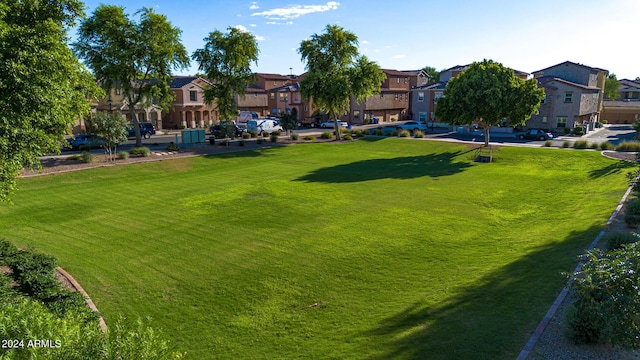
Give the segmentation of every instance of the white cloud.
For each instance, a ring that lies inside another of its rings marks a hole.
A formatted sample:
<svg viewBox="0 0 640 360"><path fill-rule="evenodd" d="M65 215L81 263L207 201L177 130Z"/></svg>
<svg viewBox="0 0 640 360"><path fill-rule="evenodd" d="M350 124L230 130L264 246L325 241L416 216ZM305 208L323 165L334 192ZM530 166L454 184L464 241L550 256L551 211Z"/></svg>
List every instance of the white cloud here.
<svg viewBox="0 0 640 360"><path fill-rule="evenodd" d="M251 33L245 26L241 25L237 25L233 27L243 32L247 33ZM252 34L258 42L259 41L265 41L266 39L265 37L258 35Z"/></svg>
<svg viewBox="0 0 640 360"><path fill-rule="evenodd" d="M365 40L364 39L361 43L360 41L360 44L365 45L369 44L369 42Z"/></svg>
<svg viewBox="0 0 640 360"><path fill-rule="evenodd" d="M257 2L252 2L249 8L249 9L254 10L261 8L257 5Z"/></svg>
<svg viewBox="0 0 640 360"><path fill-rule="evenodd" d="M399 59L404 58L407 56L404 54L398 54L400 55L396 55L391 58L395 59Z"/></svg>
<svg viewBox="0 0 640 360"><path fill-rule="evenodd" d="M301 16L313 13L324 12L331 10L335 10L339 7L340 3L331 0L324 5L294 5L284 8L277 8L261 12L251 14L251 16L262 16L268 18L266 19L284 21L298 18Z"/></svg>
<svg viewBox="0 0 640 360"><path fill-rule="evenodd" d="M272 21L264 23L268 25L273 25L278 24L276 22Z"/></svg>
<svg viewBox="0 0 640 360"><path fill-rule="evenodd" d="M248 26L252 27L256 27L258 25L254 24L251 24Z"/></svg>

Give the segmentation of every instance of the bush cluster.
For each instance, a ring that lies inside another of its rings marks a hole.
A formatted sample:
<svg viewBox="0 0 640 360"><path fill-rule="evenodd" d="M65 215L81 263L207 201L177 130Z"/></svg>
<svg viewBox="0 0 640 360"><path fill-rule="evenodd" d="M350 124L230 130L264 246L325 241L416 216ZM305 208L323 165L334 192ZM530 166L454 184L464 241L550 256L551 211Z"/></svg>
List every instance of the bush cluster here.
<svg viewBox="0 0 640 360"><path fill-rule="evenodd" d="M574 148L577 149L587 149L589 146L588 142L585 140L579 140L574 143Z"/></svg>
<svg viewBox="0 0 640 360"><path fill-rule="evenodd" d="M282 131L280 130L276 130L272 132L271 135L280 136L282 133Z"/></svg>
<svg viewBox="0 0 640 360"><path fill-rule="evenodd" d="M574 136L575 135L580 136L584 135L584 130L582 126L578 126L573 129Z"/></svg>
<svg viewBox="0 0 640 360"><path fill-rule="evenodd" d="M245 133L242 134L242 138L244 139L248 139L251 138L251 134L245 132Z"/></svg>
<svg viewBox="0 0 640 360"><path fill-rule="evenodd" d="M130 154L128 152L124 151L119 151L117 157L118 155L118 159L124 160L128 159Z"/></svg>
<svg viewBox="0 0 640 360"><path fill-rule="evenodd" d="M264 138L268 138L270 136L270 132L266 132L266 131L262 133L262 135Z"/></svg>
<svg viewBox="0 0 640 360"><path fill-rule="evenodd" d="M571 145L572 144L568 141L564 141L562 145L563 148L569 148Z"/></svg>
<svg viewBox="0 0 640 360"><path fill-rule="evenodd" d="M600 149L605 150L614 150L616 148L615 145L614 145L608 141L607 141L600 144Z"/></svg>
<svg viewBox="0 0 640 360"><path fill-rule="evenodd" d="M292 133L290 136L291 140L297 141L299 138L299 134L295 133Z"/></svg>
<svg viewBox="0 0 640 360"><path fill-rule="evenodd" d="M249 134L251 138L257 138L258 134L258 133L254 131L255 132L250 132Z"/></svg>
<svg viewBox="0 0 640 360"><path fill-rule="evenodd" d="M410 133L408 130L402 130L398 132L398 136L401 137L410 137L411 134Z"/></svg>
<svg viewBox="0 0 640 360"><path fill-rule="evenodd" d="M81 155L83 163L92 163L93 161L93 155L91 152L87 151L83 151Z"/></svg>
<svg viewBox="0 0 640 360"><path fill-rule="evenodd" d="M420 130L416 130L415 132L414 130L414 137L417 138L424 138L424 132Z"/></svg>
<svg viewBox="0 0 640 360"><path fill-rule="evenodd" d="M636 199L627 203L625 208L625 212L624 219L626 224L631 227L637 227L640 223L640 199Z"/></svg>
<svg viewBox="0 0 640 360"><path fill-rule="evenodd" d="M147 147L133 147L135 148L131 149L130 154L136 156L149 157L151 154L151 152L149 148Z"/></svg>
<svg viewBox="0 0 640 360"><path fill-rule="evenodd" d="M553 143L551 140L546 140L544 144L544 147L551 147Z"/></svg>
<svg viewBox="0 0 640 360"><path fill-rule="evenodd" d="M343 136L343 140L353 140L353 136L350 134L346 134Z"/></svg>
<svg viewBox="0 0 640 360"><path fill-rule="evenodd" d="M270 137L270 141L274 143L276 143L277 142L279 138L277 134L274 131Z"/></svg>
<svg viewBox="0 0 640 360"><path fill-rule="evenodd" d="M329 132L323 132L320 137L322 138L320 139L331 139L333 138L333 134Z"/></svg>
<svg viewBox="0 0 640 360"><path fill-rule="evenodd" d="M311 135L308 135L306 136L302 139L312 141L316 140L316 138L315 137Z"/></svg>
<svg viewBox="0 0 640 360"><path fill-rule="evenodd" d="M601 240L604 245L604 250L610 251L618 249L622 247L623 245L637 242L640 238L638 234L634 233L618 232L612 232L614 233L609 233L604 236Z"/></svg>
<svg viewBox="0 0 640 360"><path fill-rule="evenodd" d="M640 142L634 141L624 141L617 145L615 149L616 151L627 152L633 152L640 151Z"/></svg>

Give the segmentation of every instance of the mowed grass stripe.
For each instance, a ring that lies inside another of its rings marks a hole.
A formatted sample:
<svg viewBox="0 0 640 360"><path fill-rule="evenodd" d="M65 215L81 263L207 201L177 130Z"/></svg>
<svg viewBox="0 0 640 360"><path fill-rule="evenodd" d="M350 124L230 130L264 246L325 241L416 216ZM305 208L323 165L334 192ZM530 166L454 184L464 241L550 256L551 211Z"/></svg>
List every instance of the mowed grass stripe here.
<svg viewBox="0 0 640 360"><path fill-rule="evenodd" d="M121 312L130 317L149 316L192 358L514 358L565 281L560 272L572 270L578 256L602 227L625 189L625 165L604 158L597 152L514 148L500 148L494 164L476 164L470 161L473 152L465 145L387 139L339 144L307 144L238 153L98 169L20 181L20 191L13 197L16 205L0 207L0 224L5 238L52 253L84 286L110 322Z"/></svg>

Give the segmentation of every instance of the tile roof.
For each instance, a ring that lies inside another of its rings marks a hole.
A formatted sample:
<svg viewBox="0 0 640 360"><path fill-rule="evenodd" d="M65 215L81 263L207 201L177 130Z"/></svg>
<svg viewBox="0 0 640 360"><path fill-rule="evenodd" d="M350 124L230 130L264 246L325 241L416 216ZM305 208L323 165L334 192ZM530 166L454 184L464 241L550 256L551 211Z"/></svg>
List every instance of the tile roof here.
<svg viewBox="0 0 640 360"><path fill-rule="evenodd" d="M256 73L255 75L262 78L272 80L289 80L290 78L290 76L286 75L288 76L278 74L262 73Z"/></svg>
<svg viewBox="0 0 640 360"><path fill-rule="evenodd" d="M207 83L211 83L209 81L203 78L195 76L173 76L173 79L170 88L174 89L178 89L183 87L194 81L199 79Z"/></svg>
<svg viewBox="0 0 640 360"><path fill-rule="evenodd" d="M640 91L640 81L631 80L627 79L621 79L620 81L619 79L620 86L619 90L622 91Z"/></svg>
<svg viewBox="0 0 640 360"><path fill-rule="evenodd" d="M626 101L622 100L615 101L609 100L604 100L603 103L604 108L639 108L640 110L640 101L636 100L630 100Z"/></svg>

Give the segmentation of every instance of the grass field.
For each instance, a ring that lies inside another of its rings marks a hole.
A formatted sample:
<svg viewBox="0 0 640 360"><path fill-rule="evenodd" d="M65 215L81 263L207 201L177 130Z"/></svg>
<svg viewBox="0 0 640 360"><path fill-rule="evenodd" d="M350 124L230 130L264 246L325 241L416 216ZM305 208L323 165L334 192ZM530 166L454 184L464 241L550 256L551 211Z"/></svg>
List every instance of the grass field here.
<svg viewBox="0 0 640 360"><path fill-rule="evenodd" d="M605 223L626 188L624 163L609 160L592 151L502 148L491 165L470 162L473 153L464 145L412 140L386 139L337 144L306 144L239 153L105 168L21 180L12 206L0 206L0 237L50 253L85 287L109 323L122 313L130 318L152 316L154 326L160 328L175 345L193 359L311 359L346 358L514 359L566 281L560 272L573 270L577 259Z"/></svg>

